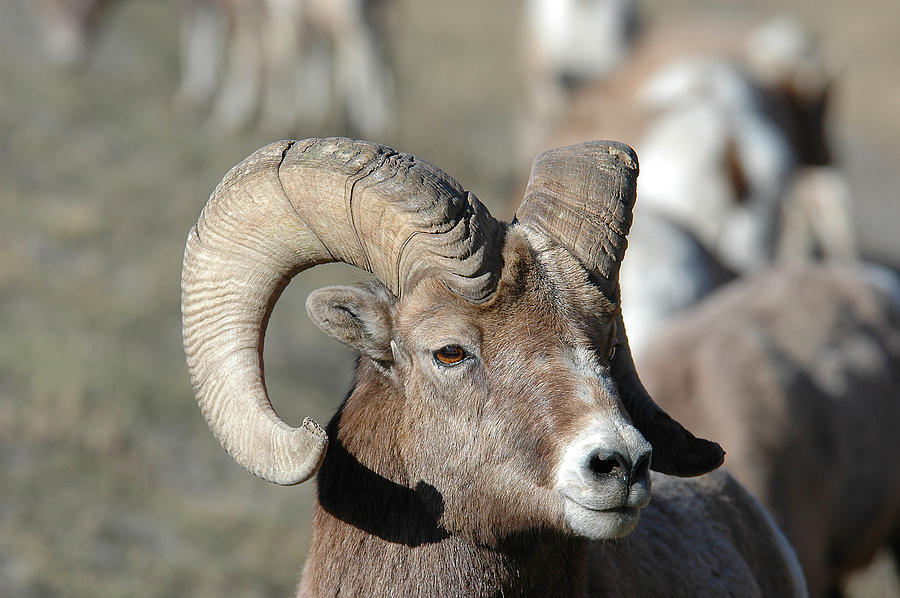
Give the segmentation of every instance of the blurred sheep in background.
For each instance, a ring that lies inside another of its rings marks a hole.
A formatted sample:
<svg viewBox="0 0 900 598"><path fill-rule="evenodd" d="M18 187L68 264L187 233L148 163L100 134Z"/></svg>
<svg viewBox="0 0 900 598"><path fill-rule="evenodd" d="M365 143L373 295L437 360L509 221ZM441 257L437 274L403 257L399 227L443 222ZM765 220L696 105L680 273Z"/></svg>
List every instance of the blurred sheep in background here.
<svg viewBox="0 0 900 598"><path fill-rule="evenodd" d="M895 563L900 559L900 447L896 436L900 421L900 281L893 272L878 267L849 263L804 265L773 269L725 286L664 327L651 340L637 366L654 399L689 428L723 443L727 467L770 511L794 547L806 575L810 597L841 597L841 586L850 573L868 564L881 547L893 548Z"/></svg>
<svg viewBox="0 0 900 598"><path fill-rule="evenodd" d="M666 320L728 280L778 262L826 258L851 259L855 254L851 225L848 187L833 163L827 128L827 108L833 84L831 69L814 37L799 23L784 19L769 21L700 17L684 21L645 26L632 42L633 20L616 15L607 26L619 29L618 51L606 51L598 62L610 63L606 56L621 56L617 68L607 69L597 80L575 87L561 109L540 125L546 129L539 148L567 145L585 139L618 139L636 147L642 165L631 247L622 267L622 293L629 308L624 315L638 356L651 333ZM539 72L530 79L537 88L547 78ZM528 124L525 136L532 136L534 127Z"/></svg>
<svg viewBox="0 0 900 598"><path fill-rule="evenodd" d="M181 32L181 81L176 97L184 105L211 109L213 122L229 131L259 122L272 129L323 121L334 103L353 134L376 138L390 127L391 70L384 51L384 0L178 0ZM111 0L31 0L31 7L45 34L45 47L49 58L56 64L74 65L84 61L104 13L115 3Z"/></svg>
<svg viewBox="0 0 900 598"><path fill-rule="evenodd" d="M815 52L804 55L786 54L779 65L754 63L757 48L768 48L757 38L774 36L806 44L805 34L796 24L777 20L748 35L746 63L712 55L682 58L663 67L639 89L639 99L653 114L638 143L642 164L641 207L636 224L636 250L623 265L623 294L630 298L637 351L656 327L731 277L762 270L774 263L824 258L851 259L854 255L849 191L841 173L831 163L824 112L831 83ZM667 227L671 242L659 243L658 228ZM805 77L806 89L800 94L793 80Z"/></svg>
<svg viewBox="0 0 900 598"><path fill-rule="evenodd" d="M214 103L214 118L227 128L241 127L259 114L265 124L290 126L298 122L321 121L327 114L333 101L339 105L342 115L355 134L370 137L382 136L389 125L389 101L392 77L383 49L382 0L184 0L187 8L182 41L183 69L179 96L192 104Z"/></svg>

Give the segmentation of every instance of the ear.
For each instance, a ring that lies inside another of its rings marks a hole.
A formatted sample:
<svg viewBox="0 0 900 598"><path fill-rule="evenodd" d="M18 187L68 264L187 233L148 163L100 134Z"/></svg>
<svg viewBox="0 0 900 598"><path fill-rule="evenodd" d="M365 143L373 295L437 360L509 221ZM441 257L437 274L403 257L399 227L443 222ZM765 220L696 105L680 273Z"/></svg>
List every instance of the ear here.
<svg viewBox="0 0 900 598"><path fill-rule="evenodd" d="M391 340L391 313L395 300L385 288L374 286L367 287L335 286L316 290L308 297L306 305L308 314L315 324L332 337L349 346L375 361L383 363L392 361Z"/></svg>
<svg viewBox="0 0 900 598"><path fill-rule="evenodd" d="M725 453L717 443L696 437L653 402L637 375L625 332L624 324L620 313L617 320L618 339L611 367L612 374L618 386L621 399L635 426L653 448L651 469L662 473L683 477L700 475L716 469L723 463Z"/></svg>

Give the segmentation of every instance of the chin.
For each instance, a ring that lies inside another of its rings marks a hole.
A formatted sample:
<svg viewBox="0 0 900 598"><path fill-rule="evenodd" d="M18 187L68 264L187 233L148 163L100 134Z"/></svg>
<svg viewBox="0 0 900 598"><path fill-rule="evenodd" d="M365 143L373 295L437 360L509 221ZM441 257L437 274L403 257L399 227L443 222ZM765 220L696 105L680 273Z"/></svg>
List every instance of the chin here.
<svg viewBox="0 0 900 598"><path fill-rule="evenodd" d="M639 519L640 509L632 507L622 507L605 510L595 510L587 508L571 500L565 500L565 511L566 521L572 533L594 540L612 539L624 537L636 527Z"/></svg>

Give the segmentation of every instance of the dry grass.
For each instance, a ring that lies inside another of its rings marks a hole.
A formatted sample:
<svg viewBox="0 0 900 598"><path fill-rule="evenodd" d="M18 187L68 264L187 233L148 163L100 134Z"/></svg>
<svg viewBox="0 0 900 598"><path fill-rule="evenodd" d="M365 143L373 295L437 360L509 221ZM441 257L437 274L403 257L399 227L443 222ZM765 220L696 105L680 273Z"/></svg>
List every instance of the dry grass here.
<svg viewBox="0 0 900 598"><path fill-rule="evenodd" d="M177 25L169 2L124 2L111 16L89 65L76 72L57 71L40 61L33 28L20 0L0 4L0 490L0 596L283 596L291 594L306 550L311 486L282 489L255 480L230 461L209 434L190 393L180 342L179 277L184 238L211 189L228 168L259 145L280 137L341 134L344 128L335 118L320 127L293 131L247 131L227 136L211 130L200 116L174 110L171 101L177 78ZM515 55L517 2L489 2L396 1L392 13L392 52L398 64L398 129L382 141L441 165L490 205L499 206L517 176L513 127L521 85ZM325 421L351 383L352 355L313 329L302 306L309 291L337 277L356 276L337 266L316 270L293 284L277 308L267 346L267 374L276 406L294 423L307 414ZM882 103L858 98L848 102L845 126L860 145L897 142L900 119ZM868 181L867 186L884 195L891 185ZM897 240L891 235L876 248L889 252ZM880 114L893 118L888 125L868 121ZM879 70L872 68L863 76L877 82ZM799 8L818 14L810 0ZM827 17L814 22L830 28Z"/></svg>

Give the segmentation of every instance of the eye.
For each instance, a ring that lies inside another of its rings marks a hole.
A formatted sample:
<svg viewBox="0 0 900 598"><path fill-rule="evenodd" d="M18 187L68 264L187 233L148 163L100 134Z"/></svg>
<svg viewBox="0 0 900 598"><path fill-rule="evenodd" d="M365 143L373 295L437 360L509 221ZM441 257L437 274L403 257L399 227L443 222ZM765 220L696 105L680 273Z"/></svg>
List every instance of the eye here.
<svg viewBox="0 0 900 598"><path fill-rule="evenodd" d="M446 365L455 365L463 361L468 355L464 349L457 345L447 345L434 352L434 358L439 364Z"/></svg>

